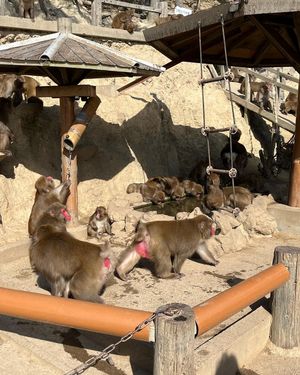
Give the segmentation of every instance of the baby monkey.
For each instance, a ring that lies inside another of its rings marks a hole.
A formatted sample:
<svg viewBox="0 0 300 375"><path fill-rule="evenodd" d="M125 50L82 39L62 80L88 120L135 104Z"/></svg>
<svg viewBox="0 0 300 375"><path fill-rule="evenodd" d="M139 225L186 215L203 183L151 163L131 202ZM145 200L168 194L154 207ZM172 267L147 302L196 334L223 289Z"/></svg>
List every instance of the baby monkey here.
<svg viewBox="0 0 300 375"><path fill-rule="evenodd" d="M102 206L98 206L95 211L91 216L89 219L89 222L87 228L87 233L88 237L96 237L97 239L101 239L102 235L105 233L111 234L111 227L109 218L107 212L106 208Z"/></svg>

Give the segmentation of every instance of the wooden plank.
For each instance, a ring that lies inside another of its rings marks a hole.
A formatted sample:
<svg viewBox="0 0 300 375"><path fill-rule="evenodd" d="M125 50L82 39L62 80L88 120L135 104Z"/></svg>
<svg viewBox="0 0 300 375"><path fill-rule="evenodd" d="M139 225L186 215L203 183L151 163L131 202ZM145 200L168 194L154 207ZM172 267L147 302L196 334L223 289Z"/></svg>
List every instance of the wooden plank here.
<svg viewBox="0 0 300 375"><path fill-rule="evenodd" d="M69 86L41 86L37 87L37 92L36 92L38 97L51 97L56 98L67 97L82 96L91 97L96 96L96 88L95 86L87 85L71 85Z"/></svg>
<svg viewBox="0 0 300 375"><path fill-rule="evenodd" d="M136 4L131 3L123 1L111 0L103 0L102 2L105 4L110 4L116 6L130 8L148 11L156 13L161 13L161 9L160 8L154 9L153 7Z"/></svg>
<svg viewBox="0 0 300 375"><path fill-rule="evenodd" d="M298 90L290 86L277 81L276 78L269 78L260 73L254 71L250 69L246 68L239 67L239 71L240 70L246 73L262 80L263 81L270 83L282 89L293 93L298 94ZM271 70L275 73L277 73L277 71L275 69ZM299 82L299 80L295 81L298 82Z"/></svg>
<svg viewBox="0 0 300 375"><path fill-rule="evenodd" d="M288 204L293 207L300 207L300 110L297 111L296 122L295 137L295 141L293 149L292 162L290 177L289 196L289 200ZM300 95L298 95L298 103L297 107L300 108ZM300 81L297 89L300 90Z"/></svg>
<svg viewBox="0 0 300 375"><path fill-rule="evenodd" d="M299 78L297 78L288 74L287 74L283 72L279 72L279 75L286 79L296 83L299 83ZM277 70L272 68L268 68L268 72L269 71L276 74Z"/></svg>
<svg viewBox="0 0 300 375"><path fill-rule="evenodd" d="M300 11L300 2L297 0L275 0L269 1L255 0L251 0L244 4L235 14L235 16L245 15L266 14L277 13L292 12L296 12Z"/></svg>
<svg viewBox="0 0 300 375"><path fill-rule="evenodd" d="M284 39L275 29L271 29L270 27L267 27L260 22L256 17L252 16L250 18L251 21L265 36L280 52L282 55L286 57L295 68L298 72L300 72L300 68L299 55L290 45L288 45Z"/></svg>
<svg viewBox="0 0 300 375"><path fill-rule="evenodd" d="M131 34L125 30L113 29L109 28L90 25L76 24L72 24L72 33L83 37L85 36L92 37L98 39L108 39L113 40L128 41L136 43L145 43L145 38L142 32L135 32ZM5 29L14 31L15 30L20 30L25 32L40 33L45 33L47 34L57 32L57 21L51 21L37 20L33 23L30 19L15 17L4 16L0 16L0 30Z"/></svg>
<svg viewBox="0 0 300 375"><path fill-rule="evenodd" d="M276 121L274 114L265 110L262 109L253 103L247 101L236 94L232 93L232 100L236 103L260 115L268 120L272 122L276 122L275 119ZM296 132L295 131L295 124L290 121L286 119L284 119L280 116L278 116L278 125L288 131L292 133ZM229 93L228 91L224 91L228 99L230 98Z"/></svg>

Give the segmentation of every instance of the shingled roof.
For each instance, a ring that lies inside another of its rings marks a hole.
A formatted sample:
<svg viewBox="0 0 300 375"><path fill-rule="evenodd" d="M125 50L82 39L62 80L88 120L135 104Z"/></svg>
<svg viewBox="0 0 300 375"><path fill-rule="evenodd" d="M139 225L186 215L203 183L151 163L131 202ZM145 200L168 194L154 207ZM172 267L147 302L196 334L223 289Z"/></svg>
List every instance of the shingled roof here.
<svg viewBox="0 0 300 375"><path fill-rule="evenodd" d="M193 14L143 31L146 41L173 61L199 62L199 25L201 25L201 31L203 62L207 63L225 65L225 59L221 21L223 16L225 32L229 65L250 67L279 66L293 66L300 72L300 0L292 0L264 1L260 0L235 0L222 5L199 11Z"/></svg>
<svg viewBox="0 0 300 375"><path fill-rule="evenodd" d="M156 76L163 72L164 68L132 57L106 46L77 36L71 33L65 32L60 32L44 36L31 38L27 40L8 44L0 46L0 73L12 73L42 76L48 76L54 80L57 84L78 84L82 79L89 78L96 78L126 76Z"/></svg>

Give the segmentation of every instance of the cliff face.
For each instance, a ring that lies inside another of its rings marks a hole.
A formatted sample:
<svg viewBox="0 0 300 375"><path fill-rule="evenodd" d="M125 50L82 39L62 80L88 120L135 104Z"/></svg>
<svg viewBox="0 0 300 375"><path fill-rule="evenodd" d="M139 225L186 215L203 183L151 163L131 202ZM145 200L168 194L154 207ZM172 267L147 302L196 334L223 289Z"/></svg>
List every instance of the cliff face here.
<svg viewBox="0 0 300 375"><path fill-rule="evenodd" d="M133 78L122 78L82 81L96 86L101 102L96 115L89 125L78 146L79 188L79 212L81 219L91 215L97 205L107 205L110 199L126 197L126 186L132 182L143 182L154 175L173 175L186 177L197 162L207 158L206 138L202 136L199 129L202 125L201 93L197 82L199 75L199 64L181 63L162 74L118 95L116 89L131 81ZM35 107L24 102L13 111L8 126L15 132L16 140L12 146L13 158L4 160L0 163L0 204L4 225L0 234L0 245L27 236L27 222L33 202L35 181L41 174L54 176L59 181L61 166L60 159L59 101L51 98L44 100L44 109L40 112L35 112ZM205 89L206 126L218 127L231 126L232 120L230 104L218 84L210 84ZM139 58L162 65L168 62L166 58L149 46L128 45L114 42L111 46ZM250 152L250 145L254 147L254 153L259 150L258 144L249 138L249 130L240 114L239 108L234 107L238 126L242 131L242 141ZM228 138L223 134L214 134L211 143L212 155L216 165L219 165L219 153ZM34 77L43 85L52 84L49 78ZM82 107L85 103L79 102L78 107Z"/></svg>

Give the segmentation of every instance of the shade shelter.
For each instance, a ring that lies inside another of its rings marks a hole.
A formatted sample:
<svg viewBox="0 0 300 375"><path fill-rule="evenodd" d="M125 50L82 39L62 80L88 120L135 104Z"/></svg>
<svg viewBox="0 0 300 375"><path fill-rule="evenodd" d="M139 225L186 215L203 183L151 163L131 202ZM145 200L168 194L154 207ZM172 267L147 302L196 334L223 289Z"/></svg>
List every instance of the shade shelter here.
<svg viewBox="0 0 300 375"><path fill-rule="evenodd" d="M96 87L89 85L77 85L82 80L88 78L100 78L130 76L149 76L158 75L165 70L156 65L130 57L116 50L71 34L71 20L63 18L58 20L58 33L32 38L24 41L7 44L0 47L0 73L14 73L50 77L58 86L37 87L37 97L54 97L60 99L62 150L62 182L71 177L71 193L68 199L67 206L72 214L73 222L76 222L78 214L77 185L77 160L75 147L90 120L95 113L100 101L96 94ZM82 110L75 118L74 109L75 97L83 97L87 99L86 103Z"/></svg>
<svg viewBox="0 0 300 375"><path fill-rule="evenodd" d="M233 66L250 67L274 67L293 66L300 74L300 1L294 0L263 1L259 0L236 0L172 21L144 31L145 40L171 60L166 67L170 67L182 61L195 62L200 62L199 33L199 27L201 32L203 63L225 65L225 58L221 22L223 18L228 59L228 64ZM298 111L296 122L296 128L293 163L290 179L289 205L300 207L300 111ZM298 93L298 108L300 108L300 97Z"/></svg>

